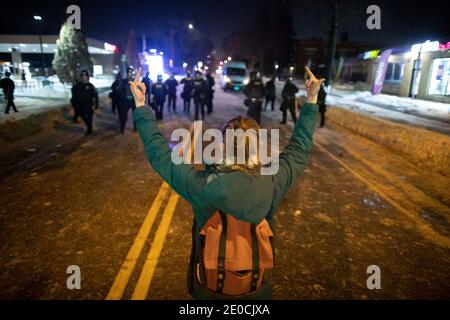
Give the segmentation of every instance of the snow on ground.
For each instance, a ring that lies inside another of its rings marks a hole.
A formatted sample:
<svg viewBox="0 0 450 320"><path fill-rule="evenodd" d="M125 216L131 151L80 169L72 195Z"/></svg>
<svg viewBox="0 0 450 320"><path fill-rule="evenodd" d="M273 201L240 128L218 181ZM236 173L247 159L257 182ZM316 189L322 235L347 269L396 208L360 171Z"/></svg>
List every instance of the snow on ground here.
<svg viewBox="0 0 450 320"><path fill-rule="evenodd" d="M5 101L1 101L0 106L0 125L8 121L16 121L24 119L33 114L43 113L52 109L59 108L65 105L68 105L68 99L40 98L20 97L16 97L15 104L19 112L17 114L11 109L9 114L4 114L4 112L6 105Z"/></svg>
<svg viewBox="0 0 450 320"><path fill-rule="evenodd" d="M33 79L29 81L24 86L20 80L16 80L16 84L15 97L24 97L47 98L66 99L70 99L71 93L71 85L64 85L60 83L56 75L48 78L51 84L48 86L42 86L41 80ZM108 77L104 76L106 77L90 78L90 82L98 89L110 88L113 81L113 77Z"/></svg>
<svg viewBox="0 0 450 320"><path fill-rule="evenodd" d="M333 106L349 110L363 114L369 115L385 119L415 127L422 127L434 131L450 135L450 104L441 103L427 100L414 99L383 94L373 96L370 91L365 91L355 90L353 85L338 84L333 86L327 97L327 104ZM303 82L296 82L299 88L298 97L305 97L306 95ZM284 83L283 81L277 81L277 86L278 94L280 94Z"/></svg>

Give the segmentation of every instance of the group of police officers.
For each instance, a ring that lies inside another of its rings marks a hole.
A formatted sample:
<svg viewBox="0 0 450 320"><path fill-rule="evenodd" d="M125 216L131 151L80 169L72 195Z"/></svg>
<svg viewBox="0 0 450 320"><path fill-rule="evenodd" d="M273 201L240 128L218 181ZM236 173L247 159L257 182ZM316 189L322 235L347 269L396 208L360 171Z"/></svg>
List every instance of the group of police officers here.
<svg viewBox="0 0 450 320"><path fill-rule="evenodd" d="M215 80L209 71L204 78L200 71L196 71L193 78L188 70L186 76L180 81L183 86L181 93L184 112L190 113L191 101L193 99L195 120L204 120L205 116L213 112L213 104ZM248 108L247 116L260 123L264 99L265 101L264 110L270 103L272 111L274 111L276 98L275 77L272 77L265 85L257 72L251 72L249 82L242 91L246 97L244 103ZM146 85L147 104L154 109L157 120L162 120L166 99L169 112L177 112L176 106L178 82L172 74L164 83L162 76L158 74L156 83L151 82L148 71L141 81ZM93 108L98 109L98 94L96 88L89 81L89 74L84 70L81 74L81 81L76 82L72 89L72 97L71 102L74 108L74 122L78 122L78 117L82 118L87 128L86 136L92 134ZM111 86L112 113L118 115L120 133L124 133L128 117L129 110L133 111L136 107L129 83L134 80L134 68L128 67L126 78L122 78L120 72ZM297 120L296 109L296 93L300 90L293 82L292 76L288 76L281 93L282 101L280 108L283 114L281 124L286 124L288 111L295 124ZM321 111L321 126L324 125L325 115L324 107ZM324 104L319 101L319 105ZM136 127L134 122L134 131Z"/></svg>

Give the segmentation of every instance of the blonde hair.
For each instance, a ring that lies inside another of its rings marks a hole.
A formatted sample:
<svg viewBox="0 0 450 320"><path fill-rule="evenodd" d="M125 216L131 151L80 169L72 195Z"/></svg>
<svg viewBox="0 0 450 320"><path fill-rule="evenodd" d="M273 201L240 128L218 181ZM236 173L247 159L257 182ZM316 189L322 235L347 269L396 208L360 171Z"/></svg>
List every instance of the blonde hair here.
<svg viewBox="0 0 450 320"><path fill-rule="evenodd" d="M238 147L235 139L233 139L234 149L234 159L233 164L229 165L225 164L215 166L222 170L238 171L242 171L251 174L256 174L261 169L261 164L258 157L256 164L250 160L250 138L245 134L245 142L244 146L245 150L245 164L238 164L237 157L237 153ZM250 118L241 117L239 116L228 121L222 129L222 133L225 141L228 139L225 139L227 130L237 130L241 129L245 133L250 130L254 130L258 138L260 128L259 124L254 120ZM257 141L257 149L259 144L259 141Z"/></svg>

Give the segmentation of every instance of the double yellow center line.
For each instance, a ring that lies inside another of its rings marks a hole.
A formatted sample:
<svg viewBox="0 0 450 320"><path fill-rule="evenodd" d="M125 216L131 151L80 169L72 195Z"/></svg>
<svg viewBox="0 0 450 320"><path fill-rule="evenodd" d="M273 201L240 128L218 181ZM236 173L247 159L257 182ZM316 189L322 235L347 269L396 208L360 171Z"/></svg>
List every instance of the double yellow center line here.
<svg viewBox="0 0 450 320"><path fill-rule="evenodd" d="M127 255L119 271L105 300L118 300L122 298L127 286L153 225L159 211L161 207L171 192L169 201L164 211L162 220L158 228L153 242L132 297L132 299L140 300L146 298L147 294L165 238L179 197L175 192L171 191L169 185L164 182L161 186L137 235L134 242Z"/></svg>
<svg viewBox="0 0 450 320"><path fill-rule="evenodd" d="M164 209L162 218L158 227L149 252L131 297L132 300L142 300L146 299L163 246L166 237L180 196L174 192L166 182L163 182L133 243L118 273L108 294L105 299L108 300L118 300L122 299L134 270L148 238L158 213L168 198L167 204ZM196 137L193 136L190 151L192 155ZM192 137L193 124L190 129Z"/></svg>

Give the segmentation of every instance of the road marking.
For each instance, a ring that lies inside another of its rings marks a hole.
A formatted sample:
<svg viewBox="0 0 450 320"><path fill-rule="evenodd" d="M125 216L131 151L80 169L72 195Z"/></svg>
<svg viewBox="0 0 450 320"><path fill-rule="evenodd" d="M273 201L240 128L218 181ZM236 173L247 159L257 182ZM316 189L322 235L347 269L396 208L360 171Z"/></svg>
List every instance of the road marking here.
<svg viewBox="0 0 450 320"><path fill-rule="evenodd" d="M146 299L148 292L158 261L166 237L169 230L169 227L175 210L179 197L173 190L166 207L165 208L162 219L158 228L150 250L137 283L131 299L134 300L142 300Z"/></svg>
<svg viewBox="0 0 450 320"><path fill-rule="evenodd" d="M163 182L155 199L152 204L148 214L145 219L128 254L123 263L105 300L120 300L123 296L131 276L134 270L143 248L151 230L156 217L163 203L170 193L170 186L165 182ZM146 262L139 278L133 297L136 295L136 300L143 299L147 296L148 289L152 281L153 275L162 247L165 238L167 234L172 217L179 197L173 190L171 195L163 213L163 217L159 225ZM191 135L194 127L192 122L189 130ZM182 150L184 149L189 140L185 140ZM190 152L192 158L193 149L191 144ZM154 264L148 262L150 256Z"/></svg>
<svg viewBox="0 0 450 320"><path fill-rule="evenodd" d="M418 223L415 216L408 210L403 207L390 197L377 186L362 176L334 155L325 149L321 144L314 140L314 144L323 152L328 155L346 169L358 179L365 184L372 190L376 192L395 208L401 212L409 218L414 221L417 227L424 237L432 241L436 244L446 248L450 248L450 239L447 237L441 235L434 230L428 225Z"/></svg>
<svg viewBox="0 0 450 320"><path fill-rule="evenodd" d="M138 260L144 246L146 240L150 232L158 212L162 204L168 196L170 188L164 181L160 188L138 233L133 244L128 253L122 265L106 298L106 300L117 300L121 299L127 286L129 280Z"/></svg>

